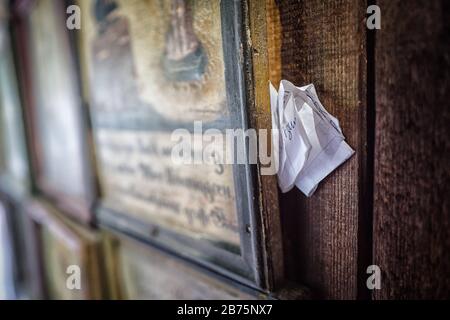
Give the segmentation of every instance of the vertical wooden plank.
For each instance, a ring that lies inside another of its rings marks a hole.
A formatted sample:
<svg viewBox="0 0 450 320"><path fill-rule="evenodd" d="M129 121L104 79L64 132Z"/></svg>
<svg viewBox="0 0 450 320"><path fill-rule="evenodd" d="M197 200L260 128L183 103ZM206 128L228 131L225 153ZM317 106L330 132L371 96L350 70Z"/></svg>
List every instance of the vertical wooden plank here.
<svg viewBox="0 0 450 320"><path fill-rule="evenodd" d="M375 299L448 299L450 295L450 214L449 210L450 180L449 162L450 156L450 109L448 105L448 93L450 89L450 42L448 33L450 29L450 5L448 1L401 1L381 0L377 2L381 9L381 28L376 35L376 116L374 226L374 261L382 270L382 288L374 293Z"/></svg>
<svg viewBox="0 0 450 320"><path fill-rule="evenodd" d="M251 63L247 71L247 81L252 83L248 96L248 112L250 116L251 127L257 129L271 129L271 119L269 89L268 81L270 72L269 65L269 59L267 29L267 10L264 0L249 0L245 7L248 29L246 30L248 42L246 46L246 53L247 61ZM262 252L263 271L267 279L266 287L272 291L282 288L285 281L281 226L276 175L262 175L258 173L259 194L257 195L260 209L260 221ZM268 133L266 144L271 147L271 137ZM262 168L258 164L258 171Z"/></svg>
<svg viewBox="0 0 450 320"><path fill-rule="evenodd" d="M287 271L290 277L307 285L321 298L334 299L350 299L358 297L358 266L362 215L366 214L363 204L365 195L366 145L366 34L365 21L366 1L356 0L325 1L319 0L276 0L269 11L271 16L269 20L274 26L268 28L269 39L275 42L269 45L271 61L271 70L278 70L276 56L281 58L280 76L273 72L271 79L284 78L298 85L314 83L318 91L319 96L325 107L338 118L349 145L355 149L356 153L353 157L324 180L311 198L307 198L296 189L281 196L281 205L285 252L287 259ZM277 38L281 36L281 45L277 45ZM278 19L275 15L279 15L280 26L276 26Z"/></svg>

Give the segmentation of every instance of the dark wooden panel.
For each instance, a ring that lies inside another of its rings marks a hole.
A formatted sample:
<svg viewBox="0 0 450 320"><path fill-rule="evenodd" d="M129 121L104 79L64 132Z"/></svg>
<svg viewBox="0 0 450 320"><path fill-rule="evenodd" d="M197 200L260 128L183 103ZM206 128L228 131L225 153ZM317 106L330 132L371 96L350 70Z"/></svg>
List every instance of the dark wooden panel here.
<svg viewBox="0 0 450 320"><path fill-rule="evenodd" d="M382 25L376 36L376 119L374 225L374 263L379 265L382 270L382 288L373 295L378 299L423 298L450 298L450 216L449 209L450 175L448 162L450 158L450 110L447 97L450 90L450 48L449 41L450 19L450 5L448 1L393 1L383 0L378 2L382 15Z"/></svg>
<svg viewBox="0 0 450 320"><path fill-rule="evenodd" d="M366 2L358 0L342 0L338 1L306 0L302 1L284 0L268 0L269 16L268 33L272 80L286 79L298 85L313 83L316 87L320 98L326 108L339 119L341 126L349 144L357 152L354 156L323 181L316 192L311 198L307 198L296 189L281 196L281 205L287 271L290 277L307 285L321 298L342 299L358 298L358 276L359 247L366 245L359 235L361 231L360 225L366 212L363 208L366 162L366 39L365 17Z"/></svg>

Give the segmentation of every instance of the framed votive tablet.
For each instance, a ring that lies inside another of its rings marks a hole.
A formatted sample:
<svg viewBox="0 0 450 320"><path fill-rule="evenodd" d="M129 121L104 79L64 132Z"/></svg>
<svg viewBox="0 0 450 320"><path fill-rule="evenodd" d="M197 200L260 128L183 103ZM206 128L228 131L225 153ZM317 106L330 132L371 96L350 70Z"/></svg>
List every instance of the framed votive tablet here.
<svg viewBox="0 0 450 320"><path fill-rule="evenodd" d="M100 224L155 244L254 287L263 288L268 286L268 278L280 270L264 267L265 233L261 230L262 218L260 210L260 187L254 167L247 162L220 161L223 149L215 143L226 140L226 131L241 132L249 127L248 112L246 98L252 86L246 76L249 61L244 56L246 19L243 15L244 2L211 0L135 1L108 0L80 1L82 27L79 33L79 42L84 98L90 110L100 183L100 200L95 213ZM237 133L235 142L243 146L240 150L246 156L248 152L245 137Z"/></svg>

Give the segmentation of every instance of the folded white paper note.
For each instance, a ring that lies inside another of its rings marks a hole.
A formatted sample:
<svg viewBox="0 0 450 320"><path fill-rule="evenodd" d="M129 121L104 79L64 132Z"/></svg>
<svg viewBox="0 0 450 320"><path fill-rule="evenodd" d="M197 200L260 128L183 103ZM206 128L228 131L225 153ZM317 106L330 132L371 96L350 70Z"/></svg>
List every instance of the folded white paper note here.
<svg viewBox="0 0 450 320"><path fill-rule="evenodd" d="M296 186L308 197L314 193L320 181L353 155L354 150L346 143L337 119L327 112L319 100L313 84L302 87L297 87L287 80L281 80L278 93L271 83L270 86L270 94L273 132L272 138L274 152L278 152L279 156L278 163L278 181L282 192L287 192Z"/></svg>

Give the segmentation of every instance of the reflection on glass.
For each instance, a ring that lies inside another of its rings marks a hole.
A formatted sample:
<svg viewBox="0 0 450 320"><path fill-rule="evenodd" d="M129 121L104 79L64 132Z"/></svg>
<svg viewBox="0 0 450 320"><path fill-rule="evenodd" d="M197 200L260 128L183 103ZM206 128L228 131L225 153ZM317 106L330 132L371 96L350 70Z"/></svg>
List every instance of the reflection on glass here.
<svg viewBox="0 0 450 320"><path fill-rule="evenodd" d="M0 174L5 174L10 176L19 183L24 184L27 179L28 171L27 161L25 148L24 131L21 106L19 97L18 86L12 55L10 39L8 33L4 32L0 39L0 139L2 140L0 143L3 165L0 163ZM0 25L0 29L5 28Z"/></svg>
<svg viewBox="0 0 450 320"><path fill-rule="evenodd" d="M37 127L40 145L43 150L42 155L42 174L46 181L55 189L63 191L73 196L83 197L85 193L84 175L82 170L83 158L83 150L81 136L80 99L76 88L76 76L72 62L69 41L67 36L64 18L58 1L40 0L31 15L31 31L33 63L36 89L34 93L37 98Z"/></svg>
<svg viewBox="0 0 450 320"><path fill-rule="evenodd" d="M7 224L6 215L6 211L3 205L0 202L0 300L14 299L14 287L12 273L13 275L12 262L12 251L9 232Z"/></svg>

